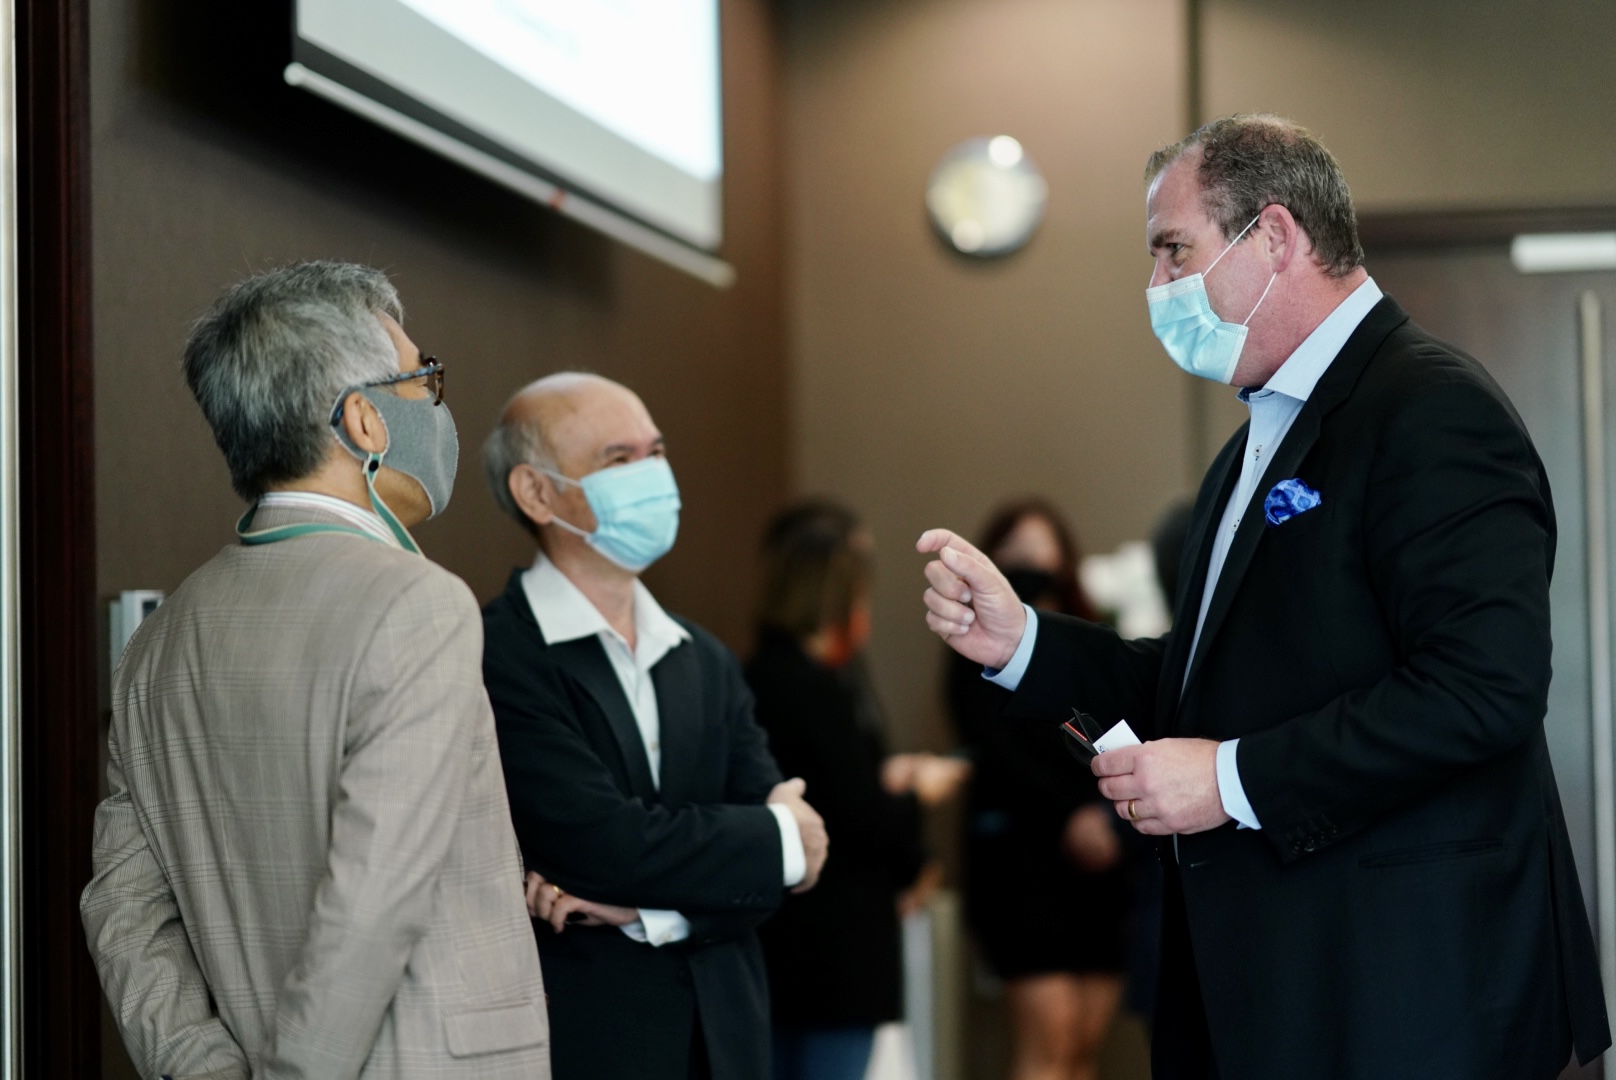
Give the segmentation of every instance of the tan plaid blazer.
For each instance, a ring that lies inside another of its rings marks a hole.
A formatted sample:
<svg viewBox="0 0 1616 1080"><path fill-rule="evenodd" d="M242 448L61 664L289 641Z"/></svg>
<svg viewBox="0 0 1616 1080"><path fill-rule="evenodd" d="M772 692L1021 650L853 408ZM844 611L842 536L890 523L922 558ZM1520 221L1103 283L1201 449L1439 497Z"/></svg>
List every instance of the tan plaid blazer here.
<svg viewBox="0 0 1616 1080"><path fill-rule="evenodd" d="M525 907L492 716L481 678L482 623L465 583L429 561L360 537L325 534L256 547L233 544L193 574L136 633L114 677L108 797L97 810L93 877L80 902L88 939L127 1048L144 1076L244 1078L549 1078L548 1026L534 936ZM322 519L318 511L265 508L255 527Z"/></svg>

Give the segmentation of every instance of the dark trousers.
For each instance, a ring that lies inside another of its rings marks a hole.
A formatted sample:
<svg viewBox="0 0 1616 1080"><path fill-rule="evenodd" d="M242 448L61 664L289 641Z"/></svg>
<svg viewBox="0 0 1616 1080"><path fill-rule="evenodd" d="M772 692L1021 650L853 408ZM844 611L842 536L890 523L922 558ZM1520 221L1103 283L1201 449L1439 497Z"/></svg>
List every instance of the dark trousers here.
<svg viewBox="0 0 1616 1080"><path fill-rule="evenodd" d="M1199 980L1193 955L1180 875L1171 846L1163 849L1163 910L1160 977L1152 1035L1152 1080L1218 1080Z"/></svg>
<svg viewBox="0 0 1616 1080"><path fill-rule="evenodd" d="M693 1028L687 1076L691 1080L711 1080L712 1073L706 1038L698 1011Z"/></svg>

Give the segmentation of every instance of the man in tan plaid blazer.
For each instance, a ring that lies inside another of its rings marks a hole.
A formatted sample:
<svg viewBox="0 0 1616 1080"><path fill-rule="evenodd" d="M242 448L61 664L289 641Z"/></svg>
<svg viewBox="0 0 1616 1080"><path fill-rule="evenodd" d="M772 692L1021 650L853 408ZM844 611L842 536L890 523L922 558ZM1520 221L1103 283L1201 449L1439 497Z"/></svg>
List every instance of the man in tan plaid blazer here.
<svg viewBox="0 0 1616 1080"><path fill-rule="evenodd" d="M197 324L186 350L186 376L227 458L236 490L253 504L234 543L192 575L135 635L114 678L108 797L97 812L93 878L81 900L86 932L124 1041L143 1076L234 1078L549 1078L551 1072L543 990L490 712L481 677L481 618L464 583L419 555L406 528L446 505L457 454L453 424L441 402L442 368L404 337L396 293L379 271L337 263L290 266L237 285Z"/></svg>

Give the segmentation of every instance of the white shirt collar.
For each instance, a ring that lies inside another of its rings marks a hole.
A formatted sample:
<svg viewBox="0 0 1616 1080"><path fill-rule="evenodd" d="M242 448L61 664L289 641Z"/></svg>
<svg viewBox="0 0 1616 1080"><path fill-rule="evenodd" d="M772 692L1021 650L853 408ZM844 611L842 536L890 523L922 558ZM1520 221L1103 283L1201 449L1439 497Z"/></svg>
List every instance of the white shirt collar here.
<svg viewBox="0 0 1616 1080"><path fill-rule="evenodd" d="M1281 366L1262 388L1306 402L1317 383L1353 332L1376 304L1382 299L1382 293L1372 278L1367 278L1327 316ZM1242 391L1242 399L1248 399L1252 395Z"/></svg>
<svg viewBox="0 0 1616 1080"><path fill-rule="evenodd" d="M330 513L392 547L401 549L401 545L379 516L371 511L339 498L311 491L271 491L262 495L258 501L258 506L297 509L315 509Z"/></svg>
<svg viewBox="0 0 1616 1080"><path fill-rule="evenodd" d="M623 640L599 611L567 576L540 551L530 568L522 574L523 589L535 618L547 643L554 644L605 634ZM636 638L635 654L642 667L648 669L679 644L691 640L691 634L668 615L638 578L633 582L633 604Z"/></svg>

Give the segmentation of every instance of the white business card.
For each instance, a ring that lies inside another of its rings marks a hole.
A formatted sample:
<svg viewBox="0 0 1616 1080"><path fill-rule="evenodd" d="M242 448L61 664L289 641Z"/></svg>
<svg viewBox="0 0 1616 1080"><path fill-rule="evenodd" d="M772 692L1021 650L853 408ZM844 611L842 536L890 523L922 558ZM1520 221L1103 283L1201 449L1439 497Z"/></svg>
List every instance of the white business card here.
<svg viewBox="0 0 1616 1080"><path fill-rule="evenodd" d="M1093 744L1096 751L1103 754L1108 751L1125 747L1142 745L1139 739L1125 720L1119 722L1106 732Z"/></svg>

